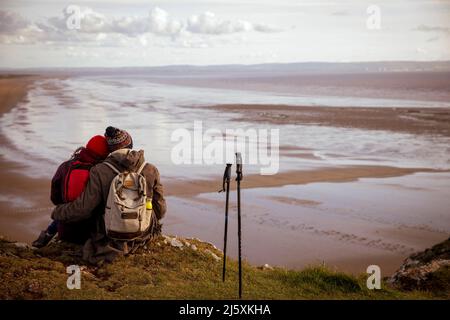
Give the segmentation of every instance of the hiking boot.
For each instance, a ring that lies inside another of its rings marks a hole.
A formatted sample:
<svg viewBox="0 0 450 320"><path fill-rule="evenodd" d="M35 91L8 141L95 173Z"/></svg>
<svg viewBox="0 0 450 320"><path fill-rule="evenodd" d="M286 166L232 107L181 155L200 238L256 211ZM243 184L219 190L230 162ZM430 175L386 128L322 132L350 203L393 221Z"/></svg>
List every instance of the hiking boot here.
<svg viewBox="0 0 450 320"><path fill-rule="evenodd" d="M55 235L50 234L45 231L42 231L39 236L36 240L32 242L32 246L37 248L41 248L46 246L53 238Z"/></svg>

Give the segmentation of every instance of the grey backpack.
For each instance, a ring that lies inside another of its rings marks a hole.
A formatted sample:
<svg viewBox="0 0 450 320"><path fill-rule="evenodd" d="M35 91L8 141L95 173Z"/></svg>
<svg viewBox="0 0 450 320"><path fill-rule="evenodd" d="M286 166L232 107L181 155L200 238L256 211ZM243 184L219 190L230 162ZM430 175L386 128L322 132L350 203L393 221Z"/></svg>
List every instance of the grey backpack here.
<svg viewBox="0 0 450 320"><path fill-rule="evenodd" d="M147 192L146 179L141 173L145 165L145 161L136 172L125 171L121 172L113 165L105 160L104 164L108 166L117 174L112 181L110 187L106 205L104 218L106 230L108 237L119 240L134 240L142 236L148 231L151 224L152 210L147 208L147 202L152 200L147 198Z"/></svg>

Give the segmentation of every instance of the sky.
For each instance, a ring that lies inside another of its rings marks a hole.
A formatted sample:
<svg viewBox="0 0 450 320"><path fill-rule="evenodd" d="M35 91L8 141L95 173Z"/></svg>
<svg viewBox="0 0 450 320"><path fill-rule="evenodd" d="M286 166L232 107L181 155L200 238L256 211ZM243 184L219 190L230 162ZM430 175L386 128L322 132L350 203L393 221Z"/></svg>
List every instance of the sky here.
<svg viewBox="0 0 450 320"><path fill-rule="evenodd" d="M52 67L94 67L149 66L188 64L195 65L277 63L321 61L336 62L413 60L418 61L450 60L450 0L342 0L336 1L316 0L312 1L292 0L167 0L163 1L139 0L98 0L94 1L78 0L0 0L0 68Z"/></svg>

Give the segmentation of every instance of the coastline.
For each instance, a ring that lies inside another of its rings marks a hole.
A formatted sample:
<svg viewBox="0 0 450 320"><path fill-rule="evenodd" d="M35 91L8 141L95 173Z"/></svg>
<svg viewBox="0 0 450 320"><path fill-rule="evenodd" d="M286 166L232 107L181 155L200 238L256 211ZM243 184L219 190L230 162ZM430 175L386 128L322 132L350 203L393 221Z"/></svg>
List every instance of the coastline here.
<svg viewBox="0 0 450 320"><path fill-rule="evenodd" d="M29 86L37 79L41 76L33 75L18 75L0 74L0 114L6 113L16 106L20 102L26 98L28 92Z"/></svg>
<svg viewBox="0 0 450 320"><path fill-rule="evenodd" d="M0 155L0 180L7 183L0 184L0 193L2 197L0 200L0 230L7 236L17 236L19 240L31 239L30 236L35 233L34 229L36 226L35 217L36 219L35 211L29 209L27 205L20 202L15 204L15 199L26 199L31 204L39 204L39 207L50 206L49 195L50 180L46 180L30 178L20 173L23 168L22 165L4 159L3 155ZM42 78L42 76L34 75L0 75L0 116L10 111L21 102L26 101L29 88L33 85L34 81ZM11 144L4 136L0 134L0 144L5 145Z"/></svg>

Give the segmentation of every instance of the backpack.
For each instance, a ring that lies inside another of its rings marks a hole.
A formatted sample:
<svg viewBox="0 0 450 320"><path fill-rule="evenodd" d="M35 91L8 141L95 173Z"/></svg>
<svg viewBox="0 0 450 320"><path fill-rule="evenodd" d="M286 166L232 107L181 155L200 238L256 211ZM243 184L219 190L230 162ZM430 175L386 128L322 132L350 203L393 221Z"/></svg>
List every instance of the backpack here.
<svg viewBox="0 0 450 320"><path fill-rule="evenodd" d="M63 164L62 171L63 177L60 181L60 188L61 192L58 201L65 203L72 202L80 196L88 183L90 170L93 166L93 164L81 161L75 158L68 161ZM84 244L86 240L90 237L92 221L88 220L68 223L58 222L57 227L58 235L59 239L73 243Z"/></svg>
<svg viewBox="0 0 450 320"><path fill-rule="evenodd" d="M141 173L145 165L145 161L136 172L125 171L121 172L113 165L106 161L103 163L110 167L116 174L111 183L106 204L104 220L107 236L112 239L119 240L126 240L128 241L137 239L147 234L151 224L152 210L147 208L147 202L152 200L147 198L147 192L146 179Z"/></svg>
<svg viewBox="0 0 450 320"><path fill-rule="evenodd" d="M78 160L69 160L67 171L64 178L63 193L63 200L65 203L73 201L79 197L85 188L87 183L89 179L89 172L93 165L89 163L85 163Z"/></svg>

